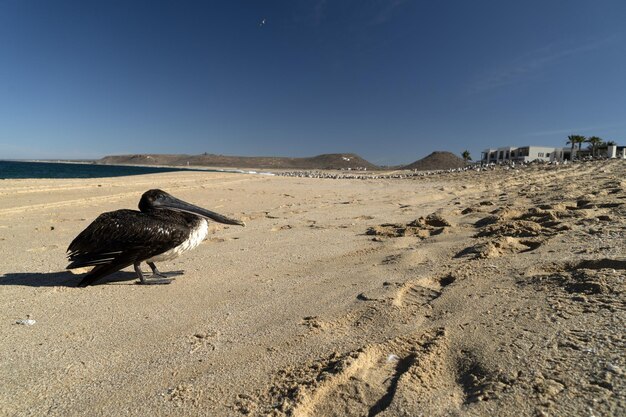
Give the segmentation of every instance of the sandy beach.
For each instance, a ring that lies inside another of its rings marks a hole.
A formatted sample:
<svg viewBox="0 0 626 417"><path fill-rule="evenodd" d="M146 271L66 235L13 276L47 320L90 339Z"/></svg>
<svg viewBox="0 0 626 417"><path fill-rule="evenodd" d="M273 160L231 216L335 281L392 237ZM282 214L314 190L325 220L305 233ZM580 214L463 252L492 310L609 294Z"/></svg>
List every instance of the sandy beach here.
<svg viewBox="0 0 626 417"><path fill-rule="evenodd" d="M408 179L337 180L222 173L182 172L102 179L0 180L0 416L196 416L264 415L329 416L618 416L626 411L625 301L626 255L626 162L601 161L563 166L539 166L489 172L463 172ZM185 271L171 285L139 286L131 267L96 286L76 288L81 276L65 271L67 244L102 212L136 207L142 192L158 187L184 200L246 222L245 228L212 224L210 237L199 247L176 260L159 264L161 271Z"/></svg>

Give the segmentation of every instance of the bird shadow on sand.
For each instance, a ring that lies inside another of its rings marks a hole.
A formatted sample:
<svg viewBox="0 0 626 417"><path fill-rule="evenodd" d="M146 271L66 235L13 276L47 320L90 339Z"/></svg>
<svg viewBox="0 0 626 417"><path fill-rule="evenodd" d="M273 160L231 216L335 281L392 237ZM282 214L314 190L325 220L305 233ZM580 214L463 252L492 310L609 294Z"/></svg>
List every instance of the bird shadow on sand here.
<svg viewBox="0 0 626 417"><path fill-rule="evenodd" d="M30 273L7 273L0 276L0 286L8 285L17 286L46 287L53 287L57 286L68 287L77 287L85 274L73 274L68 271L58 271L60 272L40 273L36 272ZM92 284L96 286L109 284L114 285L134 285L139 282L135 272L128 271L119 271L108 276ZM170 271L165 275L172 277L182 275L185 271Z"/></svg>

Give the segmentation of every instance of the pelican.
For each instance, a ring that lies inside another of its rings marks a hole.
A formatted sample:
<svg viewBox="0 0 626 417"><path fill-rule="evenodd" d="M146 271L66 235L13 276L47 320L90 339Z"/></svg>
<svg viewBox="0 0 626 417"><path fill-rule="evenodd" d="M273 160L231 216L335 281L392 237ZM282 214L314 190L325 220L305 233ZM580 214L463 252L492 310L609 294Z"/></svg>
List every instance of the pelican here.
<svg viewBox="0 0 626 417"><path fill-rule="evenodd" d="M208 233L208 219L225 224L245 226L245 223L196 206L176 198L161 189L152 189L144 193L139 202L139 211L124 209L104 213L99 216L71 242L67 250L70 263L66 269L94 267L77 286L87 286L104 277L133 264L140 284L168 284L173 280L158 270L154 262L171 260L196 247L204 240ZM152 277L145 278L140 267L141 262L146 262L153 272Z"/></svg>

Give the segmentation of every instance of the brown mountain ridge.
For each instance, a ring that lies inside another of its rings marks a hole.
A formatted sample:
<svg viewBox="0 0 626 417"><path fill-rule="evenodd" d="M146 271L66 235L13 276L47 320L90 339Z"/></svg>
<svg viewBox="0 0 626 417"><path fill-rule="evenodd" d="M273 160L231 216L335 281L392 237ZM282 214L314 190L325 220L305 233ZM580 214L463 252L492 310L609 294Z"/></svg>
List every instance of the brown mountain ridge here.
<svg viewBox="0 0 626 417"><path fill-rule="evenodd" d="M466 165L465 161L461 158L450 152L444 151L435 151L429 155L408 165L401 167L404 169L416 170L420 171L425 170L445 170L465 167Z"/></svg>
<svg viewBox="0 0 626 417"><path fill-rule="evenodd" d="M356 154L350 153L323 154L312 157L291 158L287 157L255 157L222 155L205 153L198 155L174 154L147 154L117 155L107 156L95 162L99 164L184 166L199 166L229 168L267 169L325 170L384 170L385 168L375 165ZM407 165L392 168L394 169L427 170L444 170L465 167L465 162L460 158L450 152L438 151L432 153L426 157Z"/></svg>
<svg viewBox="0 0 626 417"><path fill-rule="evenodd" d="M121 155L107 156L97 161L97 163L104 164L160 165L177 166L201 166L231 168L283 169L322 169L326 170L341 169L349 169L356 170L360 169L375 170L380 170L381 168L352 153L324 154L312 157L293 158L285 157L255 157L219 155L206 153L197 155L149 154Z"/></svg>

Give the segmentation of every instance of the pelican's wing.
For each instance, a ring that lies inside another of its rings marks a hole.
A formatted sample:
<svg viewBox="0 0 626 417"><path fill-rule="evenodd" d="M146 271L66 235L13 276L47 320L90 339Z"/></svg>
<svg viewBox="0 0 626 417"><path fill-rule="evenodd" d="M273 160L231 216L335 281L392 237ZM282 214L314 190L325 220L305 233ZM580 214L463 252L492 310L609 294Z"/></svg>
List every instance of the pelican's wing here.
<svg viewBox="0 0 626 417"><path fill-rule="evenodd" d="M80 285L88 285L100 278L131 265L164 252L181 244L186 238L185 230L173 222L169 223L152 217L138 211L128 210L120 210L112 212L104 213L97 218L71 242L68 248L68 258L70 262L66 269L94 266L93 270L85 276Z"/></svg>

